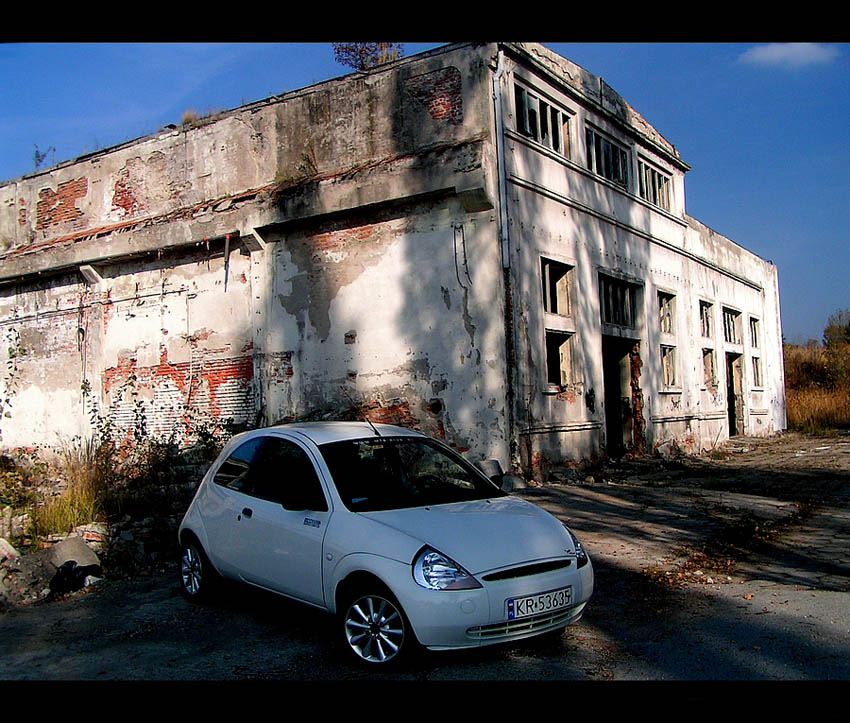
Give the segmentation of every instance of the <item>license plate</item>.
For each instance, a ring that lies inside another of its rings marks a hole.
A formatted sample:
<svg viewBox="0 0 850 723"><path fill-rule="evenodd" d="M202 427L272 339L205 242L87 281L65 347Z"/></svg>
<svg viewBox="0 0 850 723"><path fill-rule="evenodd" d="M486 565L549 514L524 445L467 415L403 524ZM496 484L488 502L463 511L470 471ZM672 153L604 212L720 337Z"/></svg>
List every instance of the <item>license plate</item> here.
<svg viewBox="0 0 850 723"><path fill-rule="evenodd" d="M508 619L515 619L560 609L570 606L572 587L567 587L530 596L508 599L507 601Z"/></svg>

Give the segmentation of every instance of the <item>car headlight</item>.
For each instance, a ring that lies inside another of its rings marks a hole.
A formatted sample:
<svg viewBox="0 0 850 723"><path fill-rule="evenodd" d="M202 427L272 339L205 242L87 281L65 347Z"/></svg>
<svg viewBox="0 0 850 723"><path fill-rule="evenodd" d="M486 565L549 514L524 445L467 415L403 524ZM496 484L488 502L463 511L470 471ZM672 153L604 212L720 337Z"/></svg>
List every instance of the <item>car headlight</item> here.
<svg viewBox="0 0 850 723"><path fill-rule="evenodd" d="M564 527L572 540L575 549L577 568L580 568L584 566L588 563L589 559L581 544L577 538L565 524Z"/></svg>
<svg viewBox="0 0 850 723"><path fill-rule="evenodd" d="M426 546L419 553L413 563L413 578L419 585L428 589L439 590L457 590L481 588L482 586L472 575L461 566L446 556Z"/></svg>

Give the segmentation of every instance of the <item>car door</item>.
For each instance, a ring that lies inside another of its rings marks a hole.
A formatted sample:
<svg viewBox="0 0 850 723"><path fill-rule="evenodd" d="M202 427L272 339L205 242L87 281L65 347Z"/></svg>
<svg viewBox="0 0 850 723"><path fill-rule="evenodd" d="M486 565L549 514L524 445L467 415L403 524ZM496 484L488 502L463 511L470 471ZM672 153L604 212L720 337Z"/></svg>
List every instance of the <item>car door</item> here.
<svg viewBox="0 0 850 723"><path fill-rule="evenodd" d="M211 483L205 488L199 504L207 533L208 553L214 565L221 573L231 577L242 577L236 563L236 543L240 534L239 523L242 509L250 506L253 498L248 494L251 477L251 467L258 458L265 441L264 436L255 436L237 446L220 465L215 472Z"/></svg>
<svg viewBox="0 0 850 723"><path fill-rule="evenodd" d="M327 498L312 458L308 451L292 440L270 435L265 440L250 470L249 498L238 512L231 546L234 563L244 580L318 605L324 605L322 578L322 548L330 513Z"/></svg>

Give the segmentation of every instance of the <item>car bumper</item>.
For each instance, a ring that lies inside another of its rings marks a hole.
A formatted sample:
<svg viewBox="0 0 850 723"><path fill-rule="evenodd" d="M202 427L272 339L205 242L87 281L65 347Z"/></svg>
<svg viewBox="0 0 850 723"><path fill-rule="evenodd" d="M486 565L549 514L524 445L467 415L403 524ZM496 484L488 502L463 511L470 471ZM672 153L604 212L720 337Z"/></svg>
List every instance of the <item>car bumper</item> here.
<svg viewBox="0 0 850 723"><path fill-rule="evenodd" d="M562 628L579 620L593 591L594 579L592 564L588 564L578 570L573 566L565 571L555 571L543 574L485 583L482 589L457 591L433 591L422 588L415 584L399 596L418 640L424 646L432 650L470 648L526 638ZM509 619L507 601L526 596L536 595L567 587L571 587L571 602L569 607L513 619Z"/></svg>

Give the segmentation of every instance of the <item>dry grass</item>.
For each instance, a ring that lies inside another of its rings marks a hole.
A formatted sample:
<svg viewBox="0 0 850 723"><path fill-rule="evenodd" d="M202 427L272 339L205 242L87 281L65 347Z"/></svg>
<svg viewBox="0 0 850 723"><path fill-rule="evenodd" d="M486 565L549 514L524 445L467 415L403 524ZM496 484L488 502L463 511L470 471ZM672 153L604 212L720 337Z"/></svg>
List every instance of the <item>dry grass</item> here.
<svg viewBox="0 0 850 723"><path fill-rule="evenodd" d="M850 344L835 344L828 347L786 345L784 349L786 385L786 409L789 428L808 433L827 433L839 429L850 429Z"/></svg>
<svg viewBox="0 0 850 723"><path fill-rule="evenodd" d="M850 428L850 390L846 389L833 390L814 388L807 389L788 389L786 393L787 419L790 428L807 433L824 433L830 430Z"/></svg>
<svg viewBox="0 0 850 723"><path fill-rule="evenodd" d="M56 496L46 498L32 510L32 528L37 535L58 534L65 533L82 524L104 519L109 476L104 466L104 450L100 449L93 439L83 440L76 438L58 452L55 464L57 474L65 483L64 489Z"/></svg>

